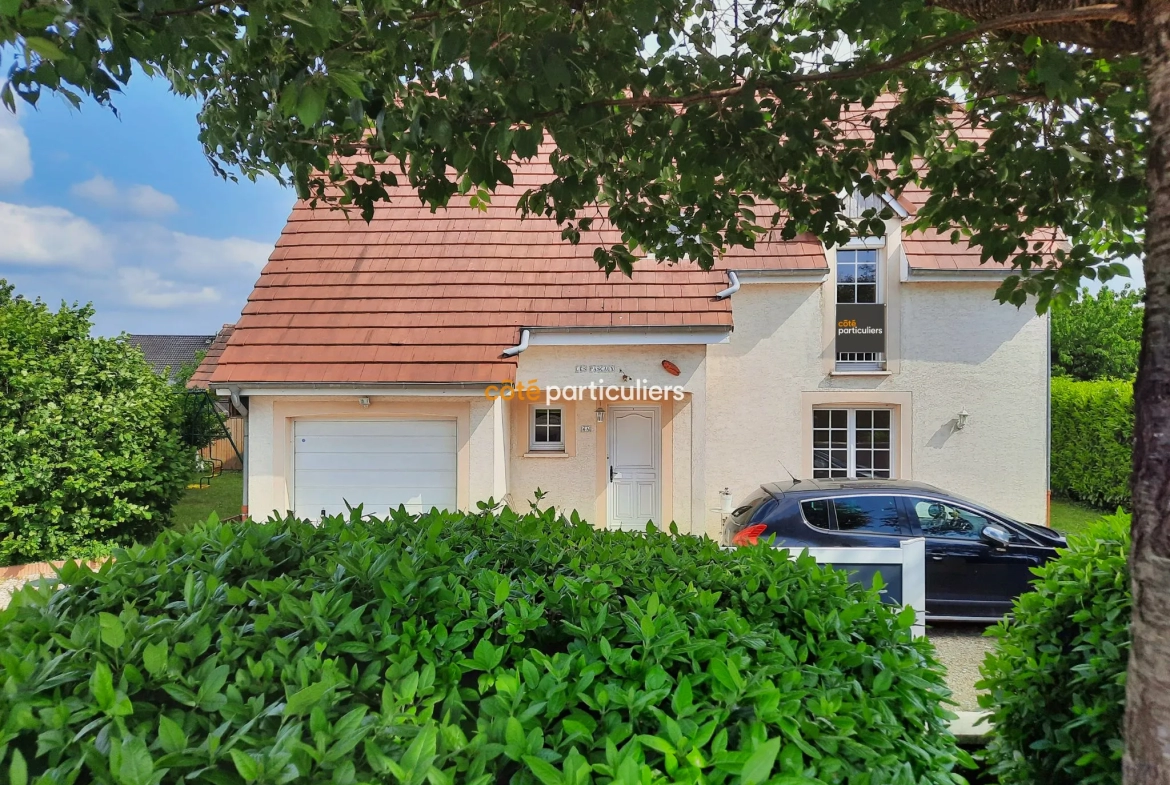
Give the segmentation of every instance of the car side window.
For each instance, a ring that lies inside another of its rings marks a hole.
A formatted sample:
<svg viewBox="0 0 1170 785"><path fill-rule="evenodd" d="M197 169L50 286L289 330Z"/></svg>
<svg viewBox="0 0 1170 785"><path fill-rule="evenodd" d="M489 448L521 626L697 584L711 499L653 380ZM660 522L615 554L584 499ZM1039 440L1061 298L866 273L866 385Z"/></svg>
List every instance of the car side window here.
<svg viewBox="0 0 1170 785"><path fill-rule="evenodd" d="M838 498L834 500L837 526L838 531L854 533L869 533L891 535L901 535L902 531L896 499L891 496L860 496L854 497Z"/></svg>
<svg viewBox="0 0 1170 785"><path fill-rule="evenodd" d="M827 530L830 529L829 514L829 501L824 499L806 501L802 502L801 507L803 515L807 523L815 528Z"/></svg>
<svg viewBox="0 0 1170 785"><path fill-rule="evenodd" d="M908 498L911 513L916 517L923 535L929 537L968 540L979 540L985 526L993 524L991 520L970 510L958 507L935 499Z"/></svg>

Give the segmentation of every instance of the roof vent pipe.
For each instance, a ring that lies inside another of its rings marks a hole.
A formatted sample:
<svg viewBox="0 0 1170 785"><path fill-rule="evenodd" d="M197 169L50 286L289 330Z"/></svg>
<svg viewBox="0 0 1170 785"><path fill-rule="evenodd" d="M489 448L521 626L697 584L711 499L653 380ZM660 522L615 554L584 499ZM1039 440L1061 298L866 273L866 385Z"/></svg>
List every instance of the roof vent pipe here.
<svg viewBox="0 0 1170 785"><path fill-rule="evenodd" d="M521 333L520 343L516 346L505 349L502 353L503 356L508 357L514 356L526 350L529 346L530 334L530 330L524 328Z"/></svg>
<svg viewBox="0 0 1170 785"><path fill-rule="evenodd" d="M715 296L716 300L726 299L740 290L740 282L736 272L728 270L727 274L730 285L728 288L719 292Z"/></svg>

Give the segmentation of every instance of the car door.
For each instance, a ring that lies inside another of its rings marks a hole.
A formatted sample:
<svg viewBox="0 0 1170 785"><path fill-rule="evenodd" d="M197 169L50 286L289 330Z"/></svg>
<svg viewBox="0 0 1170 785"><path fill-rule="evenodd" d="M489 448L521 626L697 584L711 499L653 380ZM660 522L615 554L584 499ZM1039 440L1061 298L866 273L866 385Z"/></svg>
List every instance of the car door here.
<svg viewBox="0 0 1170 785"><path fill-rule="evenodd" d="M924 537L926 545L926 574L927 612L931 617L990 618L1001 616L1010 610L1012 599L1027 589L1031 568L1040 562L1033 549L1026 547L1021 535L983 512L939 498L908 496L903 498L912 531ZM999 525L1016 540L1005 549L983 538L983 529L989 525Z"/></svg>

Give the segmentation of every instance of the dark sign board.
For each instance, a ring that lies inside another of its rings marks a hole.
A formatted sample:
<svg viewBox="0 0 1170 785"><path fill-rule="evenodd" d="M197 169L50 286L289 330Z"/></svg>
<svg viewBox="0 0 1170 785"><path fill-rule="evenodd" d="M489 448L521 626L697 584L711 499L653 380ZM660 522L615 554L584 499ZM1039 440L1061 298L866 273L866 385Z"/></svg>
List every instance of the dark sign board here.
<svg viewBox="0 0 1170 785"><path fill-rule="evenodd" d="M835 352L840 353L884 353L886 349L885 342L885 308L883 304L838 304L836 310L837 322Z"/></svg>

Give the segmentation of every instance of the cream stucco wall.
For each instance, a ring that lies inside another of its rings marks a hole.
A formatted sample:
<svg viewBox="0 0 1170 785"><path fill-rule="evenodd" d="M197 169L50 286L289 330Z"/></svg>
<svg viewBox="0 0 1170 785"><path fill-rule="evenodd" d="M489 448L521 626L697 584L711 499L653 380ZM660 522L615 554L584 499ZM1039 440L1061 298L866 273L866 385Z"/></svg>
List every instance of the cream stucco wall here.
<svg viewBox="0 0 1170 785"><path fill-rule="evenodd" d="M659 406L662 429L662 524L676 523L681 531L690 532L695 515L693 490L701 473L701 459L696 461L692 436L694 411L701 409L705 388L705 345L654 345L650 346L532 346L519 357L517 380L536 382L544 390L550 385L587 387L591 382L629 386L640 379L644 385L682 386L687 395L683 401L639 401L636 405ZM610 405L630 405L629 401L612 402L589 400L563 402L570 427L564 454L529 453L528 412L531 401L513 401L508 411L512 422L508 493L512 505L525 510L537 487L549 494L544 503L567 513L574 510L596 525L604 527L607 515L607 417L599 424L595 412L599 407L607 411ZM579 366L611 366L620 370L613 372L578 371ZM661 364L668 359L681 369L678 377L668 374Z"/></svg>
<svg viewBox="0 0 1170 785"><path fill-rule="evenodd" d="M702 345L532 345L518 357L517 380L544 388L612 384L682 385L684 400L638 403L660 407L663 525L676 521L681 531L719 536L719 491L726 486L740 501L764 483L811 475L811 411L814 406L888 406L895 409L895 464L899 477L929 482L1031 522L1045 523L1047 496L1047 318L993 301L995 282L902 281L900 246L893 242L884 258L889 356L886 373L847 376L834 372L831 360L834 317L832 279L744 284L732 300L735 328L727 343ZM458 505L465 510L490 497L524 511L538 487L548 494L544 503L604 526L607 518L607 416L599 423L594 410L630 402L566 401L566 450L558 455L529 453L529 399L494 400L471 390L442 396L372 395L369 408L360 407L357 395L250 397L248 505L254 518L289 509L292 494L292 427L296 420L439 417L458 421ZM959 431L954 420L962 409L970 414L965 428ZM664 371L663 359L679 366L677 378ZM618 369L597 372L591 365Z"/></svg>
<svg viewBox="0 0 1170 785"><path fill-rule="evenodd" d="M503 403L487 401L482 395L467 398L384 395L371 395L369 407L360 406L357 394L325 396L251 396L249 400L249 437L248 474L249 512L253 518L262 520L273 514L282 515L291 508L293 495L293 467L292 444L294 422L300 420L453 419L457 425L457 498L460 509L472 509L475 501L493 496L499 500L505 494L507 469L503 444L506 413Z"/></svg>
<svg viewBox="0 0 1170 785"><path fill-rule="evenodd" d="M719 489L729 487L738 501L764 483L811 474L810 405L896 406L895 450L903 477L932 483L1028 521L1045 523L1047 495L1047 320L1030 310L1001 305L993 299L994 283L900 283L895 278L887 284L898 289L898 308L890 308L890 331L897 330L900 343L897 372L867 377L826 373L823 323L832 301L827 285L808 283L747 284L734 297L735 331L729 344L709 346L707 363L705 507L717 508ZM707 533L715 537L721 524L718 514L705 516ZM970 416L965 430L953 429L957 413L964 408Z"/></svg>

